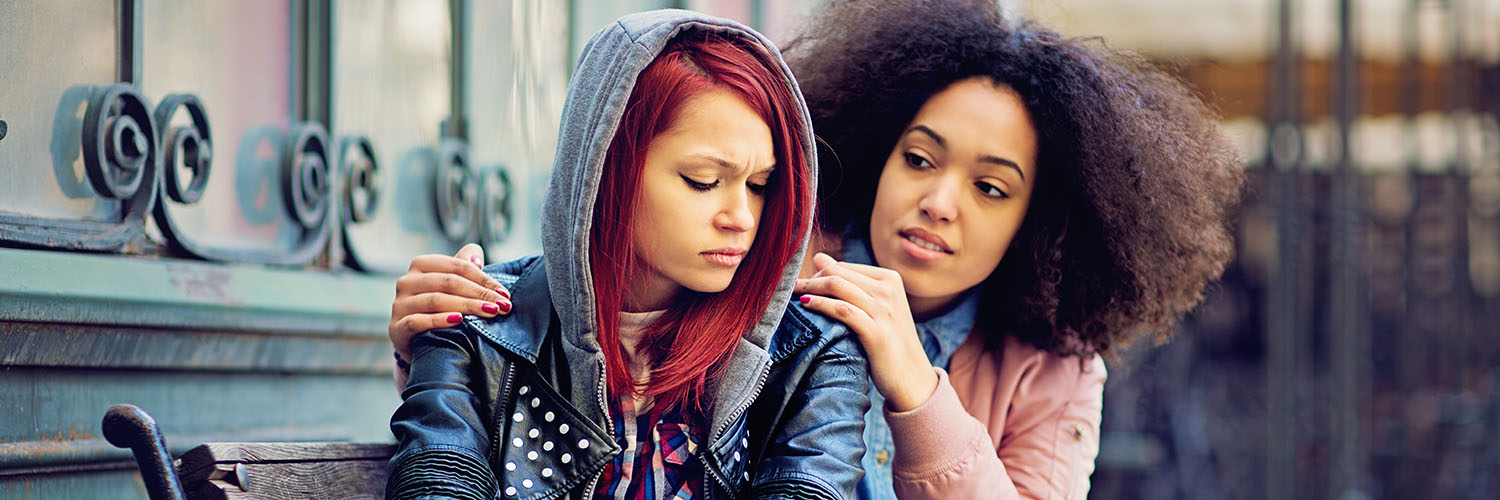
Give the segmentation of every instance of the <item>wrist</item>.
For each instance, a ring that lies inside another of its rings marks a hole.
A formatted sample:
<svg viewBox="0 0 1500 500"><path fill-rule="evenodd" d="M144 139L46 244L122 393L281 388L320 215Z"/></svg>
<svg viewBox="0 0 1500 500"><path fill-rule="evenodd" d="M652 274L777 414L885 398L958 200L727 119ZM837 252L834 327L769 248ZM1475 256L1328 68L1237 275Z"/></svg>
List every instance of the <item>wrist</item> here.
<svg viewBox="0 0 1500 500"><path fill-rule="evenodd" d="M393 350L393 354L396 366L402 373L409 374L410 372L410 363L404 358L399 350Z"/></svg>
<svg viewBox="0 0 1500 500"><path fill-rule="evenodd" d="M892 412L907 412L924 405L936 391L939 380L936 374L929 366L924 373L918 376L905 377L900 389L893 394L886 396L886 409ZM918 375L916 372L911 375Z"/></svg>

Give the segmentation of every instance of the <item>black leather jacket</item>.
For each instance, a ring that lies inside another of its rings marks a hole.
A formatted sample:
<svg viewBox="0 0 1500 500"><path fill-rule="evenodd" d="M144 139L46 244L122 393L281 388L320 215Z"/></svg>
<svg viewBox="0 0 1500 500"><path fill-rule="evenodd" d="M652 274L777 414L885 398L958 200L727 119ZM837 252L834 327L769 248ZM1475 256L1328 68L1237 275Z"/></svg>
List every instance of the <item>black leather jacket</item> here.
<svg viewBox="0 0 1500 500"><path fill-rule="evenodd" d="M387 498L591 498L601 471L623 450L614 441L605 402L603 358L588 358L560 333L541 258L530 258L485 269L512 289L515 307L510 315L489 319L468 316L459 327L429 331L412 340L413 359L409 382L390 427L399 441L388 485ZM869 406L866 360L857 341L843 325L792 304L765 348L741 340L723 378L710 383L714 402L708 433L697 453L704 466L707 498L852 498L861 473L863 417Z"/></svg>

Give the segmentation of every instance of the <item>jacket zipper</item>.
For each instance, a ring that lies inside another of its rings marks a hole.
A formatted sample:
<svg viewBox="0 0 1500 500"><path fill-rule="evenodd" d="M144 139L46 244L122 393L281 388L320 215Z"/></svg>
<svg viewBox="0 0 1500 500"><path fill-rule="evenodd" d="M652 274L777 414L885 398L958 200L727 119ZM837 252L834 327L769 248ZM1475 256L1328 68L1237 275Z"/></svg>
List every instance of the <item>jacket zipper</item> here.
<svg viewBox="0 0 1500 500"><path fill-rule="evenodd" d="M504 385L501 394L501 399L500 404L497 408L499 414L495 416L496 420L495 432L491 436L490 462L492 467L499 464L499 450L503 444L500 440L500 434L505 428L506 413L508 406L510 391L513 385L515 373L515 364L512 362L507 362L507 367Z"/></svg>
<svg viewBox="0 0 1500 500"><path fill-rule="evenodd" d="M603 362L599 363L600 383L596 385L597 400L604 416L606 424L605 428L606 432L612 444L615 440L615 436L613 432L613 422L606 401L607 373ZM590 479L588 488L584 491L586 499L595 496L595 489L600 478L602 478L603 468Z"/></svg>
<svg viewBox="0 0 1500 500"><path fill-rule="evenodd" d="M721 437L729 424L735 422L739 417L756 399L763 388L763 386L768 377L770 370L768 366L760 375L753 391L748 399L731 413L731 418L726 419L725 423L721 425L719 429L710 434L709 444L714 442L717 437ZM718 471L711 467L705 467L710 473L708 474L718 480L721 486L726 492L733 491L727 480L720 475ZM747 455L744 460L748 460L748 450ZM713 453L710 449L707 453ZM713 498L710 493L709 498Z"/></svg>

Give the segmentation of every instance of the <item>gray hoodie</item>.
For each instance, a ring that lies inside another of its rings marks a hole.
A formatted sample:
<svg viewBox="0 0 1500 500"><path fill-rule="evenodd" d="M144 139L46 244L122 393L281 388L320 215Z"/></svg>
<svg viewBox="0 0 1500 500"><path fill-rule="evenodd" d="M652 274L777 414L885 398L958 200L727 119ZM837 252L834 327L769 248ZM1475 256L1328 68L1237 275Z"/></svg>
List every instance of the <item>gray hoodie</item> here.
<svg viewBox="0 0 1500 500"><path fill-rule="evenodd" d="M543 248L552 299L557 310L570 312L559 316L564 336L577 351L569 353L569 359L603 360L596 337L595 298L591 278L588 250L594 207L606 154L640 72L660 53L669 40L686 29L710 30L754 40L775 57L786 83L793 91L801 120L798 140L806 155L810 182L817 178L816 155L807 108L796 83L775 45L758 33L734 22L683 10L660 10L628 15L597 33L587 44L574 71L563 112L557 153L543 211ZM756 353L763 355L788 303L805 249L806 234L804 243L785 268L773 298L753 330L744 335L742 344L754 344L754 348L736 348L727 380L734 383L720 389L724 394L749 394L756 377ZM592 363L572 363L577 371L572 380L592 379ZM590 394L574 394L574 401L586 401Z"/></svg>

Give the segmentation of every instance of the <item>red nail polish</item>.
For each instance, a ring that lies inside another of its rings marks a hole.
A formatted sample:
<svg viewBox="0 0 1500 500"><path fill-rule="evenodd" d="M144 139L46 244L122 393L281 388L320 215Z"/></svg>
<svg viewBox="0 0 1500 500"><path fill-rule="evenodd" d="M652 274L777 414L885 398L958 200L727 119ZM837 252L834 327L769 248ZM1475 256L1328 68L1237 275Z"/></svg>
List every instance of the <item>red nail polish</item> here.
<svg viewBox="0 0 1500 500"><path fill-rule="evenodd" d="M501 311L508 313L512 310L512 304L508 300L503 302L498 302L498 306Z"/></svg>
<svg viewBox="0 0 1500 500"><path fill-rule="evenodd" d="M811 297L806 295L799 297L799 301L803 304L807 304L811 301Z"/></svg>
<svg viewBox="0 0 1500 500"><path fill-rule="evenodd" d="M471 263L479 267L483 267L479 264L478 258L477 256L470 258Z"/></svg>
<svg viewBox="0 0 1500 500"><path fill-rule="evenodd" d="M504 287L498 287L494 290L506 299L510 299L511 297L510 293Z"/></svg>
<svg viewBox="0 0 1500 500"><path fill-rule="evenodd" d="M486 313L493 314L497 313L500 309L498 305L494 303L486 303L481 306L482 310Z"/></svg>
<svg viewBox="0 0 1500 500"><path fill-rule="evenodd" d="M447 322L451 324L455 324L459 323L462 318L461 314L450 314L447 318Z"/></svg>

